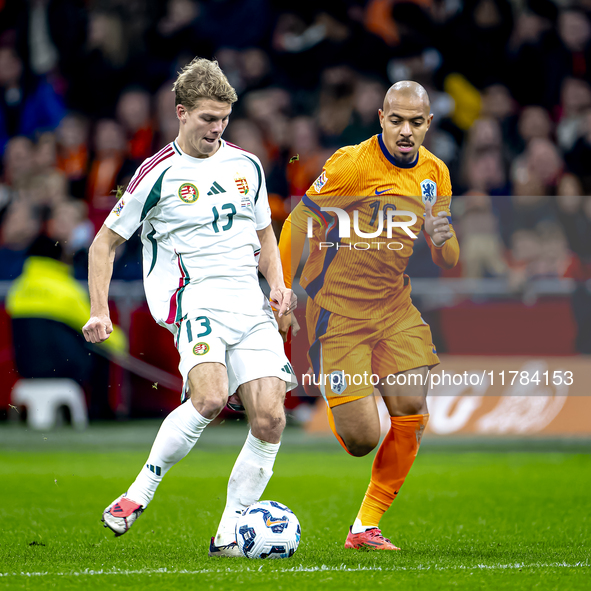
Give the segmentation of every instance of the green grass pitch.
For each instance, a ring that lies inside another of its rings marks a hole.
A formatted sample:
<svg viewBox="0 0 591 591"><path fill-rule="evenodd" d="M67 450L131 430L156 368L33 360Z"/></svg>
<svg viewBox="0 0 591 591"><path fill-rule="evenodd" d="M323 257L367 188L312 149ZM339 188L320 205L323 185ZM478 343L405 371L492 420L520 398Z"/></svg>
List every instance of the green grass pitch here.
<svg viewBox="0 0 591 591"><path fill-rule="evenodd" d="M302 526L302 542L294 557L285 560L209 559L206 552L224 505L227 479L246 432L245 425L208 428L192 453L166 476L154 501L126 536L116 539L98 522L104 506L126 489L144 461L158 426L156 422L94 426L81 435L67 429L45 434L32 433L19 425L0 425L0 589L214 589L400 589L591 589L589 493L591 486L591 447L588 442L559 447L558 442L537 444L515 441L500 446L479 446L468 440L451 446L426 438L417 460L397 500L382 521L382 529L403 551L388 553L350 551L342 547L367 485L372 458L351 458L330 438L313 439L288 429L265 498L284 502L297 514Z"/></svg>

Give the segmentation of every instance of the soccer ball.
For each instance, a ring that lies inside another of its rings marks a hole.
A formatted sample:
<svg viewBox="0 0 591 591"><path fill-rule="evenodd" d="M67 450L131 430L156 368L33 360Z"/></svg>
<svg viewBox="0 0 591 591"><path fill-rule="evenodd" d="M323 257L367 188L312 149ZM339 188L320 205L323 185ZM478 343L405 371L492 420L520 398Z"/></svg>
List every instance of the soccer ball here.
<svg viewBox="0 0 591 591"><path fill-rule="evenodd" d="M298 547L301 536L301 528L298 520L292 511L283 504L273 501L260 501L247 508L239 518L236 527L236 538L239 548L247 558L287 558L292 556Z"/></svg>

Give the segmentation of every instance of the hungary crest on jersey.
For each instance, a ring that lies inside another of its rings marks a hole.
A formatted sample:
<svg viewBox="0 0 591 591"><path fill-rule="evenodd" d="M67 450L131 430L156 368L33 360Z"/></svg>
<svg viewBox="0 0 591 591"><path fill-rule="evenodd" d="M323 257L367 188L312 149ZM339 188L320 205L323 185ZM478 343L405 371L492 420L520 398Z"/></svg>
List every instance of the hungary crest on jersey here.
<svg viewBox="0 0 591 591"><path fill-rule="evenodd" d="M240 193L244 195L246 195L249 191L248 183L247 182L246 178L242 177L235 177L235 182Z"/></svg>
<svg viewBox="0 0 591 591"><path fill-rule="evenodd" d="M199 194L198 190L196 186L190 183L183 183L179 189L178 194L181 200L186 203L193 203L198 200Z"/></svg>

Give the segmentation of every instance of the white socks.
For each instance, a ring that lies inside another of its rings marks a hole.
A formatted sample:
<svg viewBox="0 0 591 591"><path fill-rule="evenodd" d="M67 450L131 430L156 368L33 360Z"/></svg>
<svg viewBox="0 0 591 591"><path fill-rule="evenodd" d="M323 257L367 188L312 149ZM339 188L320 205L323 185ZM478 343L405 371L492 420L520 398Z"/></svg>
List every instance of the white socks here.
<svg viewBox="0 0 591 591"><path fill-rule="evenodd" d="M220 546L227 545L236 541L235 534L235 526L239 516L246 508L260 499L273 473L273 465L281 443L273 444L258 439L249 431L247 439L237 459L229 479L227 494L227 501L215 539L215 545Z"/></svg>
<svg viewBox="0 0 591 591"><path fill-rule="evenodd" d="M359 518L356 518L354 523L351 528L351 532L354 534L362 533L366 531L375 527L377 526L363 526Z"/></svg>
<svg viewBox="0 0 591 591"><path fill-rule="evenodd" d="M203 430L212 421L202 416L195 408L189 399L173 411L166 417L161 426L154 442L146 464L127 492L128 498L146 507L153 498L156 490L166 472L188 454L199 438Z"/></svg>

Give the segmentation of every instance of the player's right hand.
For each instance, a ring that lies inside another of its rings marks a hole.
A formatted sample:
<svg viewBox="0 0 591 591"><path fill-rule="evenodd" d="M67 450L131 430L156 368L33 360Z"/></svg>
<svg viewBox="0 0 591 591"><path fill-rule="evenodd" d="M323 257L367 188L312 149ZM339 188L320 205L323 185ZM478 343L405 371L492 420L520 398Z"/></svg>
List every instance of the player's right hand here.
<svg viewBox="0 0 591 591"><path fill-rule="evenodd" d="M94 343L101 343L107 340L109 336L113 331L112 323L108 315L104 315L91 317L82 329L83 334L87 342Z"/></svg>

